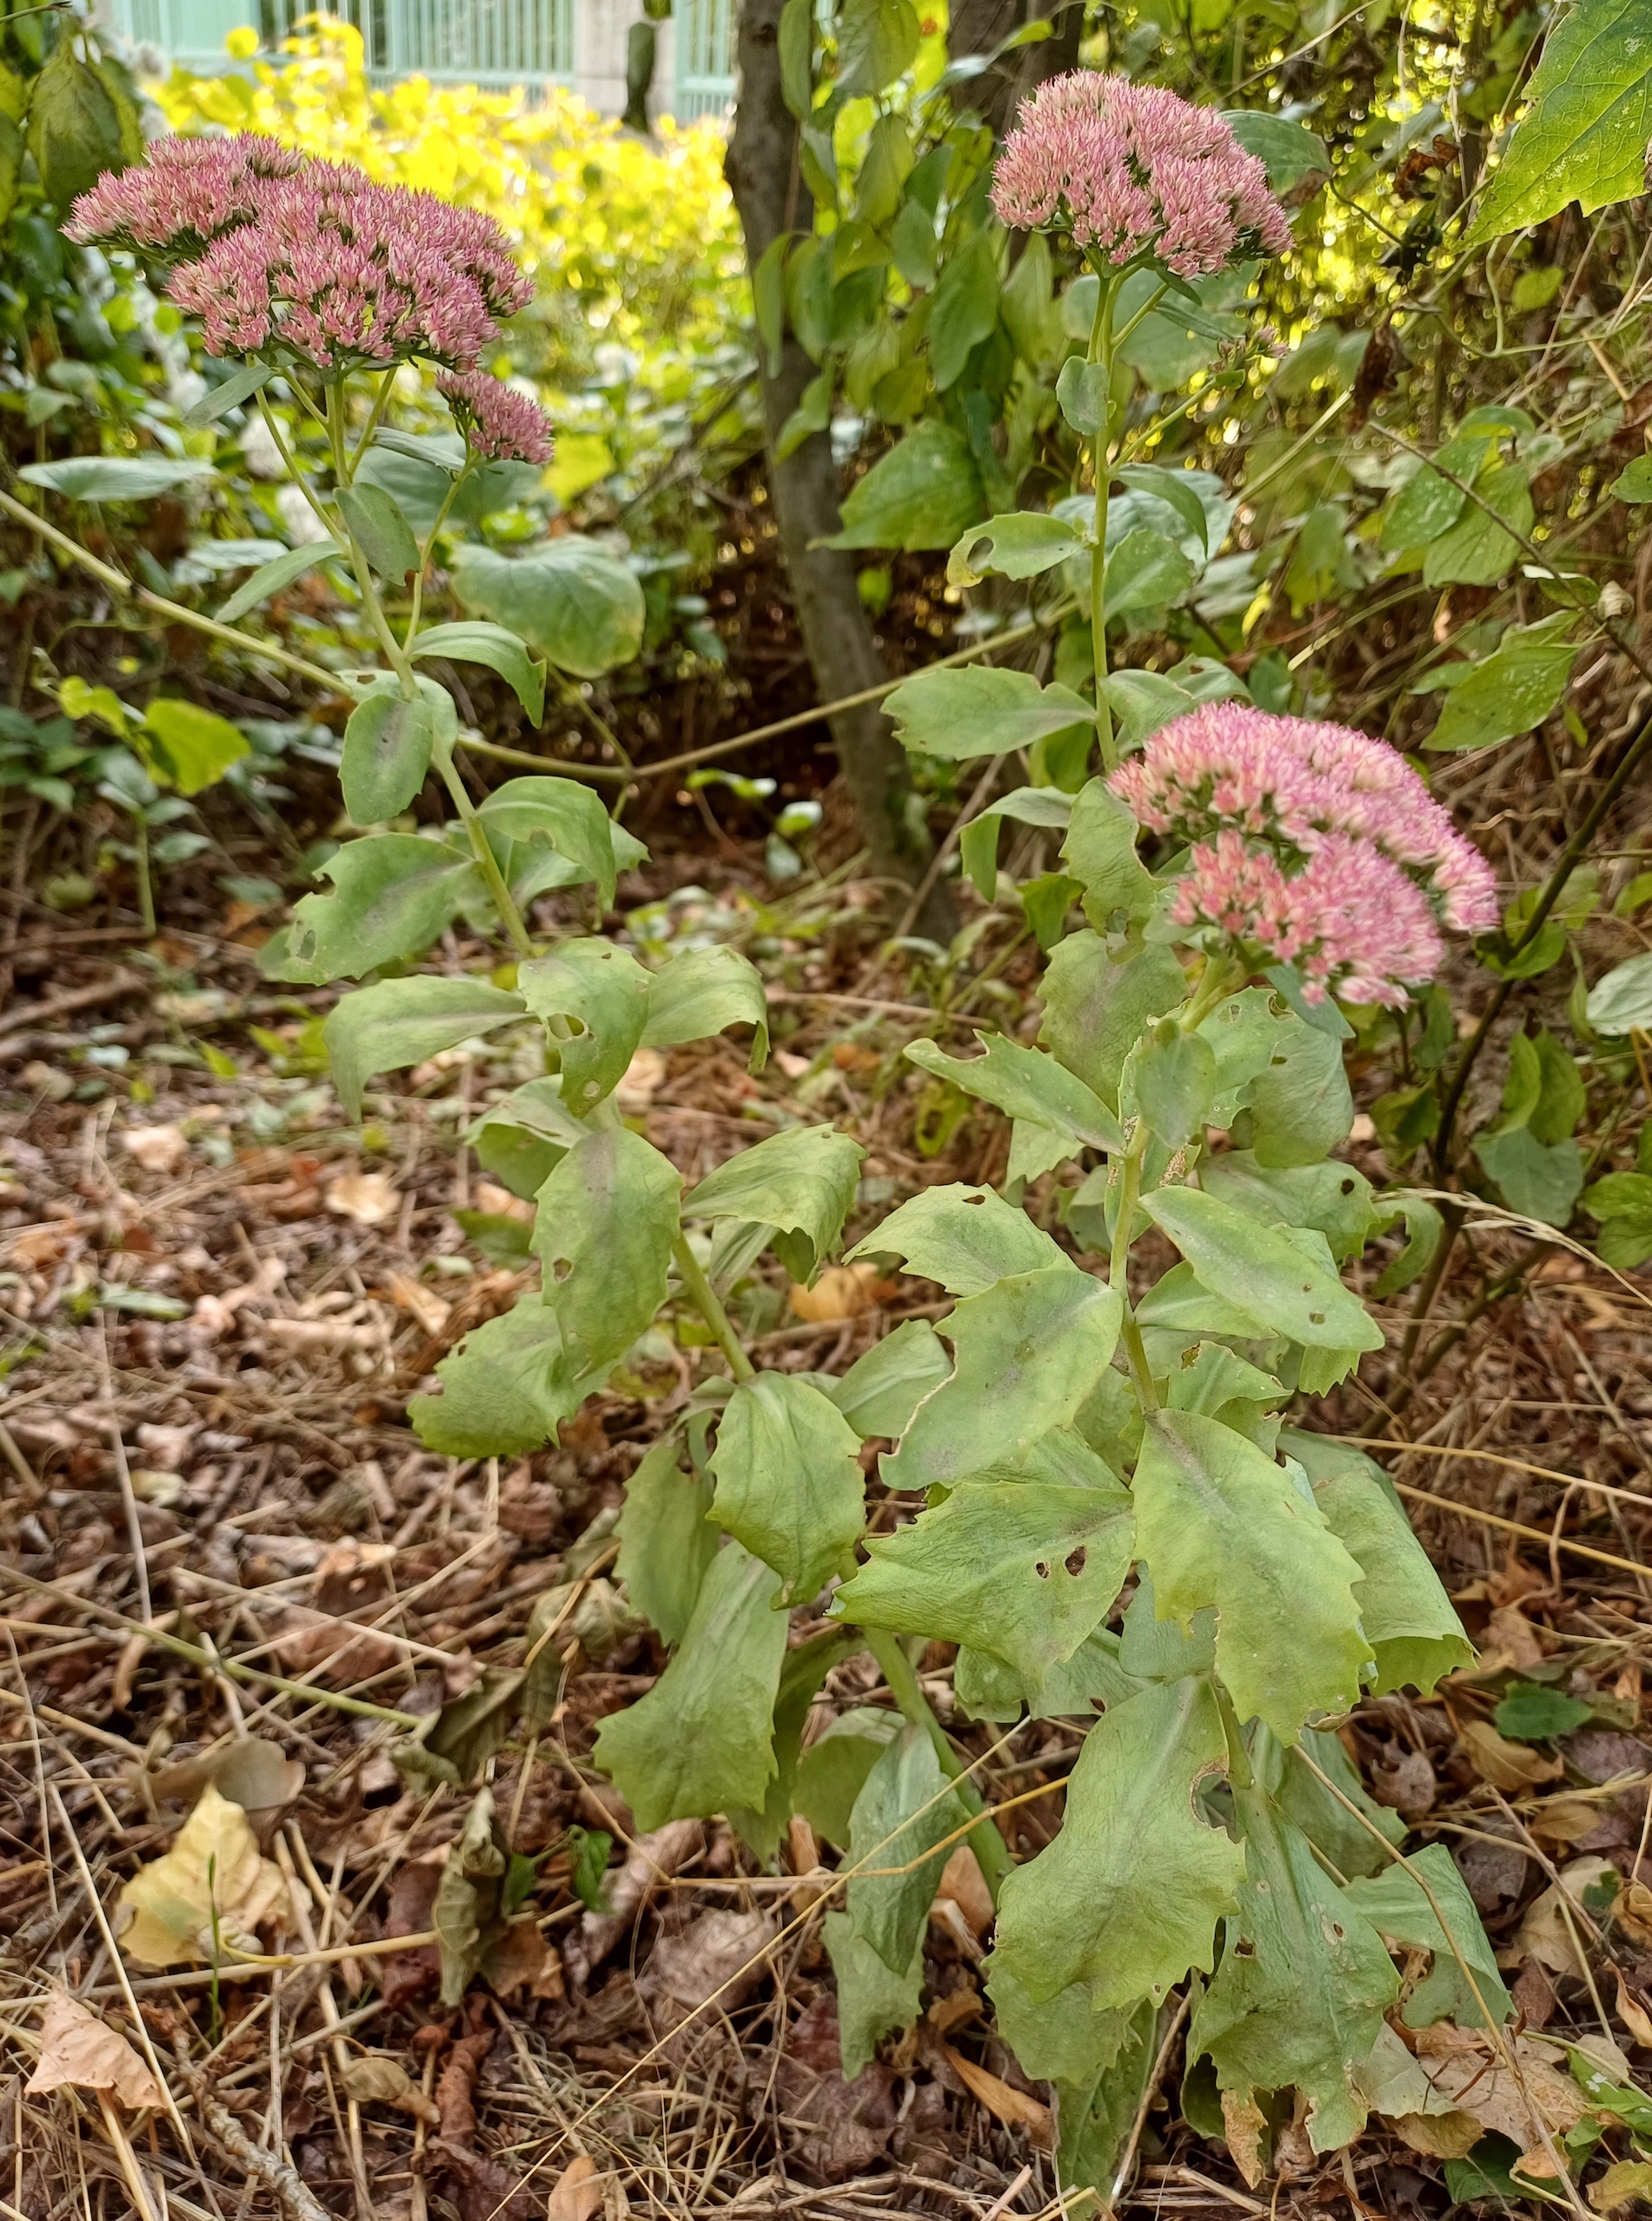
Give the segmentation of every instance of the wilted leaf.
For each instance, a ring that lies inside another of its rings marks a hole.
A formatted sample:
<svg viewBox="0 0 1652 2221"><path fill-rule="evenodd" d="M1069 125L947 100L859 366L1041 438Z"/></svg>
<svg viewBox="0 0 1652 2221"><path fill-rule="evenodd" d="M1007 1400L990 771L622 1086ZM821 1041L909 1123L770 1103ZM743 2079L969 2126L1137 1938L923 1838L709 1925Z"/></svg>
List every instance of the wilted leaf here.
<svg viewBox="0 0 1652 2221"><path fill-rule="evenodd" d="M116 1903L126 1918L119 1938L126 1956L138 1965L156 1968L215 1962L227 1956L227 1949L256 1952L260 1948L256 1931L262 1923L285 1917L290 1910L287 1883L279 1867L261 1855L245 1811L209 1785L189 1817L169 1852L143 1866L123 1885Z"/></svg>
<svg viewBox="0 0 1652 2221"><path fill-rule="evenodd" d="M1048 2151L1053 2147L1052 2118L1048 2106L976 2064L948 2045L942 2045L945 2058L971 2092L1005 2127L1027 2129L1035 2149Z"/></svg>
<svg viewBox="0 0 1652 2221"><path fill-rule="evenodd" d="M148 2065L126 2038L63 1991L55 1987L50 1994L39 2031L39 2058L26 2090L33 2095L67 2086L112 2092L129 2111L164 2105L166 2098Z"/></svg>
<svg viewBox="0 0 1652 2221"><path fill-rule="evenodd" d="M1547 1758L1527 1745L1510 1741L1486 1721L1471 1720L1463 1724L1461 1737L1471 1764L1483 1779L1504 1791L1518 1790L1563 1777L1563 1762L1557 1757Z"/></svg>
<svg viewBox="0 0 1652 2221"><path fill-rule="evenodd" d="M383 2054L356 2057L347 2062L341 2077L348 2097L358 2105L381 2104L408 2113L430 2125L437 2125L441 2117L436 2105L413 2082L399 2062Z"/></svg>
<svg viewBox="0 0 1652 2221"><path fill-rule="evenodd" d="M507 1857L494 1838L494 1795L485 1786L473 1800L459 1839L451 1845L436 1888L432 1922L437 1932L441 1961L441 1999L446 2008L456 2006L479 1966L484 1952L500 1927L501 1881L507 1869Z"/></svg>

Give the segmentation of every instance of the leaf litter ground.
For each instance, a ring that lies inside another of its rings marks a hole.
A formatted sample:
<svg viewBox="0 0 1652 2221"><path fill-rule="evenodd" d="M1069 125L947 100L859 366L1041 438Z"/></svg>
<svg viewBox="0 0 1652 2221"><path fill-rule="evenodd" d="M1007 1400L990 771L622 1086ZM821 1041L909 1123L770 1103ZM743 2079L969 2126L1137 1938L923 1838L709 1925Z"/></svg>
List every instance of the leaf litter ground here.
<svg viewBox="0 0 1652 2221"><path fill-rule="evenodd" d="M953 1862L924 1942L925 2016L846 2085L822 1929L836 1849L797 1824L766 1874L721 1822L673 1822L647 1839L589 1759L600 1724L648 1689L663 1659L610 1580L622 1487L666 1419L717 1361L690 1328L648 1339L553 1452L468 1466L425 1453L405 1426L405 1403L464 1330L508 1307L531 1273L521 1206L459 1141L472 1119L520 1079L510 1041L443 1056L368 1100L365 1134L344 1127L315 1050L325 999L270 996L234 936L171 929L151 951L118 959L30 908L13 959L29 989L0 1022L6 1086L0 1201L5 1655L0 1686L6 2104L0 2107L0 2177L12 2211L388 2217L760 2213L1054 2213L1046 2092L1020 2074L979 1996L987 1905L970 1862ZM1363 1705L1342 1739L1371 1792L1456 1861L1523 2016L1529 2088L1579 2038L1623 2082L1652 2057L1652 1896L1641 1679L1652 1627L1645 1513L1652 1449L1643 1287L1552 1247L1518 1298L1485 1308L1401 1406L1402 1310L1383 1315L1389 1347L1322 1408L1324 1425L1419 1446L1386 1457L1482 1654L1426 1706L1397 1696ZM754 857L692 860L716 891L674 904L673 928L762 941L781 1053L755 1081L726 1044L639 1061L624 1106L691 1180L780 1125L828 1115L866 1146L863 1221L935 1180L1002 1179L1007 1131L978 1109L933 1154L935 1097L899 1058L923 990L873 968L869 890L846 881L773 918ZM1374 2126L1346 2159L1317 2160L1286 2119L1261 2198L1243 2185L1244 2121L1222 2143L1183 2118L1172 2049L1123 2207L1169 2213L1445 2211L1444 2138ZM442 1710L445 1746L462 1772L487 1762L514 1858L482 1976L444 2008L430 1937L468 1796L390 1758L406 1720ZM124 1888L222 1805L233 1819L145 1911L188 1933L202 1870L242 1878L253 1919L284 1895L290 1965L214 1974L211 1903L169 1970L117 1958L109 1926ZM848 1266L793 1300L784 1282L753 1292L744 1325L766 1366L838 1373L905 1320L938 1316L933 1284ZM1043 1720L1016 1730L978 1774L1022 1859L1052 1839L1077 1746L1071 1725ZM548 1726L516 1743L498 1676L523 1664L531 1613L556 1595ZM1488 2053L1470 2052L1451 2082L1473 2133L1523 2124ZM864 1655L830 1670L813 1722L888 1699ZM921 1661L926 1689L972 1757L999 1739L954 1709L948 1645ZM1488 1214L1471 1229L1474 1273L1514 1263L1527 1237ZM112 2095L163 2082L166 2109L129 2116ZM1469 1267L1433 1301L1449 1330L1475 1284ZM621 894L633 905L687 878L684 860ZM68 1993L99 2015L106 2046L51 1998Z"/></svg>

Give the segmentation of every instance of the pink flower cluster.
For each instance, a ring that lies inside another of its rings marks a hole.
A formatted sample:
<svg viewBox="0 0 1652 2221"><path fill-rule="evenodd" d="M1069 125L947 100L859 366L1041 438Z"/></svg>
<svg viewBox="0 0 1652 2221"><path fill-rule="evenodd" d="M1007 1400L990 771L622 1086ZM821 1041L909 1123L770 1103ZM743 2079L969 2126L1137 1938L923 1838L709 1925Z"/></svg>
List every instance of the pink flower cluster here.
<svg viewBox="0 0 1652 2221"><path fill-rule="evenodd" d="M144 163L105 178L76 202L67 229L73 239L146 250L176 262L168 289L178 305L200 316L205 344L215 354L246 354L275 344L322 369L348 361L384 364L420 356L467 369L497 335L497 319L519 310L533 291L499 227L482 212L456 209L431 194L375 184L359 169L311 160L255 134L219 140L178 137L156 143Z"/></svg>
<svg viewBox="0 0 1652 2221"><path fill-rule="evenodd" d="M1171 914L1177 924L1211 928L1264 961L1296 964L1313 1000L1333 988L1347 1001L1403 1004L1409 989L1433 977L1444 956L1440 927L1473 933L1489 930L1498 915L1492 871L1399 755L1383 742L1348 728L1271 715L1230 702L1207 705L1153 734L1143 752L1114 774L1111 785L1147 828L1192 845L1191 859Z"/></svg>
<svg viewBox="0 0 1652 2221"><path fill-rule="evenodd" d="M483 370L445 374L437 379L438 389L446 398L474 453L491 460L514 460L542 464L552 460L553 441L550 421L538 403Z"/></svg>
<svg viewBox="0 0 1652 2221"><path fill-rule="evenodd" d="M1007 227L1031 229L1053 224L1118 267L1150 256L1184 280L1214 272L1257 251L1282 253L1291 237L1284 212L1269 190L1263 163L1239 146L1228 123L1214 109L1198 108L1163 88L1135 85L1125 77L1081 70L1046 81L1023 106L997 165L992 192L994 210Z"/></svg>

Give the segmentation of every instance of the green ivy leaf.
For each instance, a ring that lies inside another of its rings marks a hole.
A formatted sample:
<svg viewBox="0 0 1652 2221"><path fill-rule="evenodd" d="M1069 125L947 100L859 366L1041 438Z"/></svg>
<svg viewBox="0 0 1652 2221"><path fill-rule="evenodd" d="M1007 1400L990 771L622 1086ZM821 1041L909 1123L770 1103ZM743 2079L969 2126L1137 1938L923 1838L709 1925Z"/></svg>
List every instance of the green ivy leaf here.
<svg viewBox="0 0 1652 2221"><path fill-rule="evenodd" d="M500 625L481 622L458 622L433 626L417 634L410 652L415 661L438 657L488 667L512 688L533 726L538 727L543 717L546 680L546 664L531 658L520 639Z"/></svg>
<svg viewBox="0 0 1652 2221"><path fill-rule="evenodd" d="M953 1295L978 1295L1006 1276L1068 1263L1065 1253L1052 1238L991 1189L956 1183L925 1189L899 1207L846 1255L848 1261L867 1256L892 1255L905 1261L908 1272L936 1281Z"/></svg>
<svg viewBox="0 0 1652 2221"><path fill-rule="evenodd" d="M627 564L589 539L571 534L541 542L530 555L510 556L471 542L454 549L453 588L460 602L543 653L559 670L593 679L634 660L640 649L645 616L644 595L640 582Z"/></svg>
<svg viewBox="0 0 1652 2221"><path fill-rule="evenodd" d="M1150 1413L1135 1478L1138 1552L1152 1573L1158 1613L1189 1628L1199 1611L1217 1608L1217 1666L1243 1720L1259 1716L1284 1743L1293 1742L1310 1712L1350 1706L1358 1700L1370 1653L1352 1593L1363 1570L1334 1533L1308 1489L1242 1434L1213 1419L1185 1411Z"/></svg>
<svg viewBox="0 0 1652 2221"><path fill-rule="evenodd" d="M1204 1287L1284 1335L1310 1347L1361 1351L1381 1348L1383 1334L1357 1298L1315 1256L1310 1236L1299 1247L1288 1231L1264 1227L1217 1195L1185 1187L1159 1189L1142 1199L1142 1208L1177 1245Z"/></svg>
<svg viewBox="0 0 1652 2221"><path fill-rule="evenodd" d="M594 1762L614 1780L646 1833L674 1819L710 1816L736 1805L761 1808L776 1767L772 1748L774 1706L786 1644L787 1617L775 1607L780 1585L777 1574L732 1539L718 1551L701 1583L688 1626L666 1671L641 1699L600 1722L594 1752Z"/></svg>
<svg viewBox="0 0 1652 2221"><path fill-rule="evenodd" d="M972 668L922 672L904 682L887 698L884 707L897 723L899 738L908 749L950 761L1026 748L1078 726L1094 725L1095 710L1072 690L1059 685L1042 686L1031 673Z"/></svg>
<svg viewBox="0 0 1652 2221"><path fill-rule="evenodd" d="M1612 203L1634 199L1644 190L1644 152L1652 131L1652 63L1646 48L1644 16L1637 0L1581 0L1550 28L1540 62L1527 88L1527 111L1493 173L1463 246L1470 249L1548 219L1576 198L1584 216Z"/></svg>
<svg viewBox="0 0 1652 2221"><path fill-rule="evenodd" d="M879 1756L855 1801L851 1822L850 1866L866 1870L852 1875L846 1888L846 1910L856 1932L892 1972L905 1972L921 1944L929 1910L957 1832L967 1824L968 1814L944 1774L930 1737L923 1727L907 1724Z"/></svg>
<svg viewBox="0 0 1652 2221"><path fill-rule="evenodd" d="M766 1371L736 1386L720 1418L717 1446L711 1466L717 1486L713 1511L719 1522L781 1576L780 1604L788 1607L809 1601L839 1567L864 1526L865 1477L859 1462L859 1437L821 1389L794 1376Z"/></svg>
<svg viewBox="0 0 1652 2221"><path fill-rule="evenodd" d="M684 1219L740 1220L773 1227L784 1239L776 1243L777 1253L795 1280L807 1282L819 1260L837 1241L856 1192L864 1148L851 1139L826 1126L797 1128L775 1135L733 1158L708 1175L683 1201Z"/></svg>
<svg viewBox="0 0 1652 2221"><path fill-rule="evenodd" d="M873 1346L826 1391L861 1440L879 1437L895 1440L906 1431L919 1402L952 1374L951 1360L932 1326L926 1320L907 1320Z"/></svg>
<svg viewBox="0 0 1652 2221"><path fill-rule="evenodd" d="M753 1029L749 1070L760 1071L767 1060L769 1040L766 1000L761 976L748 959L730 947L720 946L677 954L653 977L642 1038L643 1047L663 1048L717 1034L731 1025L749 1023Z"/></svg>
<svg viewBox="0 0 1652 2221"><path fill-rule="evenodd" d="M1082 1146L1121 1153L1125 1143L1116 1117L1098 1096L1053 1057L996 1034L984 1039L984 1054L966 1061L952 1057L927 1040L908 1044L907 1060L972 1095L991 1103L1012 1118L1043 1127L1068 1144L1065 1153L1074 1155Z"/></svg>
<svg viewBox="0 0 1652 2221"><path fill-rule="evenodd" d="M1109 1367L1118 1336L1123 1307L1117 1291L1065 1263L1006 1277L982 1293L959 1301L945 1325L954 1349L955 1374L920 1405L896 1453L883 1462L884 1480L894 1489L948 1485L994 1466L1015 1466L1051 1430L1069 1427Z"/></svg>
<svg viewBox="0 0 1652 2221"><path fill-rule="evenodd" d="M680 1176L670 1161L638 1134L619 1125L587 1134L558 1164L539 1193L532 1245L541 1261L545 1302L554 1309L571 1358L586 1372L612 1365L650 1325L666 1297L672 1245L677 1234Z"/></svg>
<svg viewBox="0 0 1652 2221"><path fill-rule="evenodd" d="M1223 1963L1194 2012L1188 2038L1189 2058L1206 2051L1215 2062L1220 2086L1244 2096L1297 2087L1307 2098L1309 2137L1315 2151L1332 2150L1352 2141L1365 2124L1368 2111L1357 2077L1379 2039L1385 2010L1399 1994L1399 1977L1377 1931L1357 1909L1351 1892L1340 1890L1320 1868L1301 1832L1277 1818L1258 1792L1235 1790L1249 1867L1237 1912L1229 1921Z"/></svg>
<svg viewBox="0 0 1652 2221"><path fill-rule="evenodd" d="M381 824L405 811L421 791L428 773L437 728L433 704L421 693L408 700L388 687L370 692L353 710L346 726L340 773L345 804L353 821L366 828Z"/></svg>
<svg viewBox="0 0 1652 2221"><path fill-rule="evenodd" d="M473 858L442 841L396 834L379 834L345 842L318 869L332 883L334 893L306 894L295 908L284 958L272 976L323 983L342 977L354 977L428 948L462 910L482 901L486 890Z"/></svg>
<svg viewBox="0 0 1652 2221"><path fill-rule="evenodd" d="M594 882L605 908L614 902L617 870L628 868L647 853L611 821L593 788L570 778L530 775L508 781L487 797L476 813L488 835L525 844L546 842L576 868L571 876Z"/></svg>
<svg viewBox="0 0 1652 2221"><path fill-rule="evenodd" d="M623 1077L640 1041L647 1012L651 976L627 950L600 936L560 941L547 955L523 962L518 969L518 987L530 1012L542 1021L572 1018L581 1030L559 1041L563 1100L576 1115L587 1116Z"/></svg>
<svg viewBox="0 0 1652 2221"><path fill-rule="evenodd" d="M420 1061L526 1014L527 1006L520 996L476 980L413 977L381 982L342 998L326 1021L322 1032L335 1087L348 1119L360 1119L362 1089L371 1077Z"/></svg>
<svg viewBox="0 0 1652 2221"><path fill-rule="evenodd" d="M1282 1433L1279 1446L1305 1469L1329 1526L1360 1566L1353 1595L1378 1668L1370 1692L1379 1695L1410 1686L1427 1696L1445 1674L1471 1666L1475 1653L1447 1594L1417 1538L1386 1473L1364 1453L1318 1434L1290 1428Z"/></svg>
<svg viewBox="0 0 1652 2221"><path fill-rule="evenodd" d="M627 1483L617 1531L621 1543L615 1572L629 1599L669 1646L680 1643L686 1633L703 1578L717 1550L717 1533L709 1520L712 1485L682 1466L680 1445L669 1435L650 1447Z"/></svg>
<svg viewBox="0 0 1652 2221"><path fill-rule="evenodd" d="M1069 1779L1063 1827L1052 1845L1008 1876L1001 1891L992 1979L996 1986L1007 1974L1036 2007L1044 2005L1078 1983L1089 1985L1093 2011L1133 2006L1144 1997L1158 2002L1194 1967L1208 1973L1213 1963L1217 1920L1232 1904L1244 1873L1244 1851L1219 1826L1203 1819L1197 1799L1200 1784L1227 1770L1227 1743L1216 1697L1207 1680L1191 1678L1147 1689L1110 1709L1088 1734Z"/></svg>
<svg viewBox="0 0 1652 2221"><path fill-rule="evenodd" d="M1133 1536L1130 1493L1121 1486L1080 1488L1017 1479L1005 1482L968 1480L892 1534L867 1537L867 1562L839 1589L833 1612L852 1621L971 1645L1003 1659L1036 1694L1049 1669L1068 1660L1111 1611L1131 1566Z"/></svg>

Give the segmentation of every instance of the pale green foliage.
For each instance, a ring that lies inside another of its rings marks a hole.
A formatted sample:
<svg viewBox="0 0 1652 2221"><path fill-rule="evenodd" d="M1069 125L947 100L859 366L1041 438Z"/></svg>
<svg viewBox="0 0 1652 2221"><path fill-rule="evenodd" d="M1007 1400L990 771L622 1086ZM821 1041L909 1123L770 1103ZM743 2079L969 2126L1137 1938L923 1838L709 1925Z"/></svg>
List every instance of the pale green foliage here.
<svg viewBox="0 0 1652 2221"><path fill-rule="evenodd" d="M702 1578L717 1550L717 1533L709 1518L712 1490L708 1483L683 1469L676 1440L668 1436L650 1448L627 1482L618 1530L621 1543L615 1570L631 1600L670 1645L680 1641L687 1629Z"/></svg>
<svg viewBox="0 0 1652 2221"><path fill-rule="evenodd" d="M721 1415L712 1469L717 1486L712 1512L718 1521L781 1576L780 1604L806 1603L840 1566L862 1529L865 1480L858 1459L859 1438L833 1402L813 1384L772 1372L737 1386Z"/></svg>

